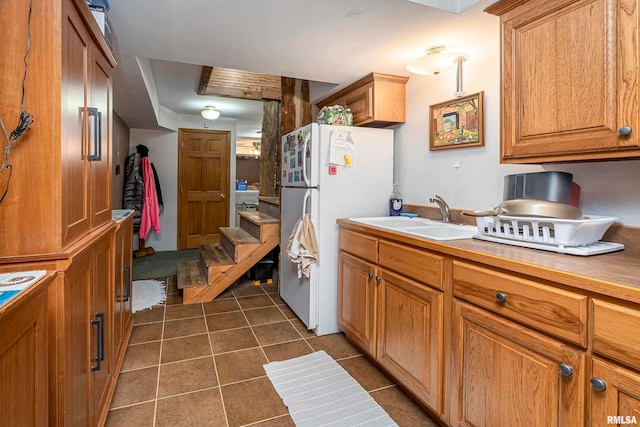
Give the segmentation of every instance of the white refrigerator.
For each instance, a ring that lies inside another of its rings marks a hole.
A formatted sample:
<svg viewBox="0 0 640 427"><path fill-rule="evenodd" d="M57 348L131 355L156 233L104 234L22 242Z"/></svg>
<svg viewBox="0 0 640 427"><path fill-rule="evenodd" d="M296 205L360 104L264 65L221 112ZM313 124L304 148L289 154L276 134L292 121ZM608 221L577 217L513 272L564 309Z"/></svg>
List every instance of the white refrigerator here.
<svg viewBox="0 0 640 427"><path fill-rule="evenodd" d="M282 155L281 228L280 295L307 327L319 336L339 332L337 321L338 293L338 218L384 216L389 214L389 197L393 188L393 130L325 125L314 123L282 136ZM288 259L287 247L294 225L305 212L309 214L315 229L319 254L317 263L311 264L310 278L298 278L298 266ZM346 138L350 151L341 151L344 147L338 143Z"/></svg>

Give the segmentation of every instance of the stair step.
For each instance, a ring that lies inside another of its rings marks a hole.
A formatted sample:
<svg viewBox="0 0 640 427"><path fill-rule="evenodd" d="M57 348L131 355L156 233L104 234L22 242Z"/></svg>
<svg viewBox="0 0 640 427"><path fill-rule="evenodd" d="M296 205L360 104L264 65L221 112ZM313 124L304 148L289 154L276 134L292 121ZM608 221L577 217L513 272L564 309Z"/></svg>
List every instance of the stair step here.
<svg viewBox="0 0 640 427"><path fill-rule="evenodd" d="M177 263L177 288L181 289L193 287L204 287L208 285L200 265L199 261L188 261L184 262Z"/></svg>
<svg viewBox="0 0 640 427"><path fill-rule="evenodd" d="M230 255L229 255L221 244L212 244L208 245L200 245L200 262L202 266L206 268L211 266L220 265L232 265L236 263Z"/></svg>
<svg viewBox="0 0 640 427"><path fill-rule="evenodd" d="M274 218L280 219L280 202L279 197L269 196L259 196L258 211L262 212Z"/></svg>
<svg viewBox="0 0 640 427"><path fill-rule="evenodd" d="M279 219L273 217L263 213L263 212L258 211L256 212L240 212L240 222L239 226L261 242L264 242L267 234L271 232L274 227L278 228L277 234L279 234Z"/></svg>
<svg viewBox="0 0 640 427"><path fill-rule="evenodd" d="M260 244L260 241L255 237L245 230L239 227L220 227L220 244L222 245L226 252L230 254L236 262L237 262L253 251L253 246Z"/></svg>

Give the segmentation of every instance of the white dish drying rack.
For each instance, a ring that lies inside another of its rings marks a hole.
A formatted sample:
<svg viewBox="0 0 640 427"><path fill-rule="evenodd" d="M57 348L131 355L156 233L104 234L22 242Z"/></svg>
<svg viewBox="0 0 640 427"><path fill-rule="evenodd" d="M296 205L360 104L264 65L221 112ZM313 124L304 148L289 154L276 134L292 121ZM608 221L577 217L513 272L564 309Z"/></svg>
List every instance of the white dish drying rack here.
<svg viewBox="0 0 640 427"><path fill-rule="evenodd" d="M607 230L617 219L616 217L602 216L589 216L579 220L499 215L486 217L477 217L478 234L473 238L525 247L583 256L606 253L625 249L623 244L599 241Z"/></svg>

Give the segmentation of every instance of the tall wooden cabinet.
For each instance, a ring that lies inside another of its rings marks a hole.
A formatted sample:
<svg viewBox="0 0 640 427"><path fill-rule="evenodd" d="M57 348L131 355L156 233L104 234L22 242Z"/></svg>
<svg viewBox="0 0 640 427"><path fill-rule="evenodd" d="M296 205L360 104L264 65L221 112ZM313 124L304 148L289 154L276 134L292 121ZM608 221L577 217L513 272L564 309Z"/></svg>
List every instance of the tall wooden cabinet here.
<svg viewBox="0 0 640 427"><path fill-rule="evenodd" d="M487 12L501 16L502 34L502 52L501 159L503 163L531 163L635 158L640 157L639 60L638 30L639 0L502 0L487 8Z"/></svg>
<svg viewBox="0 0 640 427"><path fill-rule="evenodd" d="M12 171L6 198L0 205L0 266L3 271L43 269L57 273L52 288L56 296L48 299L48 332L55 338L49 348L48 400L45 404L48 420L23 425L94 426L104 423L130 329L124 330L123 322L130 322L130 300L123 305L114 305L116 290L120 298L124 282L115 283L116 224L111 219L111 180L112 72L116 62L85 0L33 0L29 33L28 25L30 2L21 0L1 0L0 5L0 45L7 47L0 69L0 115L9 131L16 127L22 101L23 58L30 33L30 50L26 60L28 65L24 89L24 109L34 116L31 128L10 151ZM6 169L0 173L0 185L4 191L8 176ZM130 240L121 237L121 250L130 250ZM31 387L32 378L25 377L25 391ZM124 262L126 255L120 253L120 261Z"/></svg>
<svg viewBox="0 0 640 427"><path fill-rule="evenodd" d="M111 74L115 61L85 2L81 0L34 0L31 21L31 39L23 107L35 118L31 128L11 150L12 173L7 196L0 206L0 223L6 225L0 234L0 257L22 257L37 254L60 253L82 238L111 220L111 160L110 156L111 118ZM22 94L23 58L27 43L27 24L29 3L18 0L5 0L0 5L0 44L12 47L3 63L0 81L3 95L0 100L0 115L9 131L17 126ZM0 175L3 190L8 177L6 169Z"/></svg>

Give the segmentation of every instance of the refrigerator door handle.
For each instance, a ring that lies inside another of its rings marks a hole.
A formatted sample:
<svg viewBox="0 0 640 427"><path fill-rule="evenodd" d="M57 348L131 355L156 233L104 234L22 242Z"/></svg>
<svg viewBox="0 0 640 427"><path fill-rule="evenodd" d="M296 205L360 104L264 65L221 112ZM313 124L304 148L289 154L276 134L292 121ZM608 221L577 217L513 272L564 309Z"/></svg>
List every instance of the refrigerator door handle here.
<svg viewBox="0 0 640 427"><path fill-rule="evenodd" d="M306 211L307 201L309 198L311 194L311 189L307 189L309 190L306 190L305 195L303 200L302 213L302 214L303 219L306 214Z"/></svg>
<svg viewBox="0 0 640 427"><path fill-rule="evenodd" d="M302 168L302 176L303 180L307 187L311 187L310 182L308 177L307 174L306 166L307 162L306 158L307 146L309 141L311 137L310 133L307 133L303 146L302 157L303 155ZM305 197L305 203L306 201L306 195Z"/></svg>

